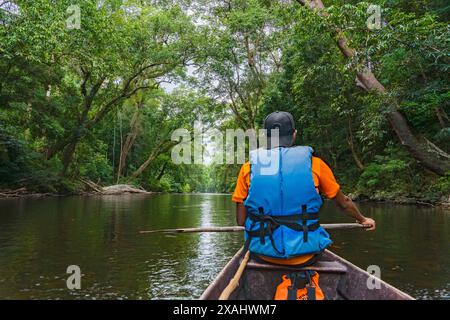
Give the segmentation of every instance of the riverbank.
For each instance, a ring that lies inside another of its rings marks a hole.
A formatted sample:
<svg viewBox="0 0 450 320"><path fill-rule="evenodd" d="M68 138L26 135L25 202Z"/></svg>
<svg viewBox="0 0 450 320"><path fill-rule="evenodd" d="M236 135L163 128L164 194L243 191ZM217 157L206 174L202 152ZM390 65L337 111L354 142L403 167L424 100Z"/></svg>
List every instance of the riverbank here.
<svg viewBox="0 0 450 320"><path fill-rule="evenodd" d="M352 193L348 193L349 197L354 201L360 203L366 202L385 203L415 205L441 207L450 209L450 195L446 197L442 197L438 200L425 197L417 197L405 195L382 195L384 196L376 195L367 195Z"/></svg>
<svg viewBox="0 0 450 320"><path fill-rule="evenodd" d="M78 196L113 195L136 194L156 194L161 192L148 191L141 188L129 185L112 185L114 186L101 187L97 187L94 189L68 193L43 193L31 192L24 188L12 190L0 190L0 199L17 198L38 198L55 197ZM430 199L423 197L414 197L403 195L398 195L394 196L386 195L383 196L377 195L368 196L363 194L355 193L348 193L349 197L354 201L358 203L364 203L368 202L379 203L385 203L426 206L439 207L450 209L450 195L447 197L442 197L438 202L434 199ZM187 195L196 194L212 194L210 193L182 193ZM220 195L224 193L216 193Z"/></svg>
<svg viewBox="0 0 450 320"><path fill-rule="evenodd" d="M41 193L29 191L25 188L21 188L12 190L8 189L4 190L0 190L0 198L33 198L56 197L62 197L66 196L83 195L87 196L94 195L112 195L135 194L154 194L155 192L148 191L131 185L126 185L123 184L119 185L115 185L103 187L96 185L91 185L90 190L83 190L78 192L64 193Z"/></svg>

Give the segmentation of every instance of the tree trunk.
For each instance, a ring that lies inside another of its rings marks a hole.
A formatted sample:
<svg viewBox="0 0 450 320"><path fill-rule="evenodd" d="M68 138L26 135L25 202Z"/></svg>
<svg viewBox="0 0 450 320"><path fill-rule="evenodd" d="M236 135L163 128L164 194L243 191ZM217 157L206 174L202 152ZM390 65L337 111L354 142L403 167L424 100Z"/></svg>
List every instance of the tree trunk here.
<svg viewBox="0 0 450 320"><path fill-rule="evenodd" d="M167 161L165 162L164 163L159 174L156 179L158 181L160 181L164 175L165 171L166 167L167 168L168 163Z"/></svg>
<svg viewBox="0 0 450 320"><path fill-rule="evenodd" d="M144 102L140 101L137 106L136 110L130 122L130 131L127 135L126 139L121 149L119 160L119 164L117 176L117 184L123 172L123 170L126 165L126 160L131 149L137 137L139 129L139 122L140 110Z"/></svg>
<svg viewBox="0 0 450 320"><path fill-rule="evenodd" d="M412 157L418 161L424 167L439 175L445 175L446 172L450 170L450 163L437 157L437 154L432 152L425 144L420 142L413 134L405 118L397 109L397 105L394 105L393 110L387 113L387 118L390 124L403 146L408 150ZM363 71L359 70L357 74L358 79L368 91L375 91L384 94L386 91L385 87L383 86L369 69L365 68ZM356 52L347 45L348 41L340 30L335 30L338 34L338 46L343 55L349 58L353 57ZM321 14L326 15L326 13L322 11L324 6L321 0L296 0L301 4L316 10Z"/></svg>
<svg viewBox="0 0 450 320"><path fill-rule="evenodd" d="M83 105L83 112L79 115L78 126L70 134L58 141L52 146L46 150L46 158L50 159L63 149L65 152L64 158L66 159L64 165L66 170L72 159L73 153L78 142L85 136L87 132L91 130L111 111L113 107L117 105L124 100L131 97L142 90L149 89L156 89L158 85L141 86L135 85L133 82L146 70L152 67L160 65L161 64L152 64L141 68L136 74L135 74L126 81L124 82L124 86L121 92L110 100L102 105L95 114L90 117L88 115L91 110L92 104L106 78L107 77L101 77L88 91L87 84L91 73L82 71L84 79L80 89L84 98ZM153 75L155 78L164 74L165 73ZM67 147L74 142L75 146Z"/></svg>
<svg viewBox="0 0 450 320"><path fill-rule="evenodd" d="M46 159L49 160L53 158L58 152L62 150L70 143L71 139L70 137L68 138L63 138L63 139L58 141L57 143L46 149L45 154Z"/></svg>
<svg viewBox="0 0 450 320"><path fill-rule="evenodd" d="M152 161L153 162L160 153L159 150L159 148L155 148L150 154L146 161L134 172L132 176L135 178L136 177L142 174L149 165Z"/></svg>
<svg viewBox="0 0 450 320"><path fill-rule="evenodd" d="M436 107L434 110L438 119L441 128L446 128L450 127L450 120L448 116L444 110L440 107Z"/></svg>
<svg viewBox="0 0 450 320"><path fill-rule="evenodd" d="M69 143L64 149L62 158L63 166L63 170L62 174L65 175L66 175L68 169L73 159L73 156L77 145L79 141L78 139Z"/></svg>
<svg viewBox="0 0 450 320"><path fill-rule="evenodd" d="M149 165L161 154L165 152L171 148L173 146L177 144L177 142L171 141L167 141L165 142L160 142L151 152L149 156L145 162L134 172L132 176L134 178L142 174Z"/></svg>
<svg viewBox="0 0 450 320"><path fill-rule="evenodd" d="M349 117L348 122L348 135L347 139L353 158L357 166L361 171L364 170L364 166L357 153L354 142L353 137L351 120Z"/></svg>

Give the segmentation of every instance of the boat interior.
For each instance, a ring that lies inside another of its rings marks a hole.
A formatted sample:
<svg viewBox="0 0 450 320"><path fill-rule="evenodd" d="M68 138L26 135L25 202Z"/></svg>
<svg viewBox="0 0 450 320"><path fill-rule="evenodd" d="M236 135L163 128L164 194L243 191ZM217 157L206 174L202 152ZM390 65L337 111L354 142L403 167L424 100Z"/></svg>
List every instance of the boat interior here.
<svg viewBox="0 0 450 320"><path fill-rule="evenodd" d="M248 262L237 289L230 295L230 300L272 300L275 294L277 286L281 283L283 274L287 274L302 270L313 270L319 273L319 284L327 300L371 300L412 299L411 297L399 290L383 281L378 279L342 258L327 250L318 259L313 265L304 267L283 266L265 263L251 258ZM224 288L228 285L229 281L234 275L240 264L243 255L240 251L228 264L217 277L213 283L208 287L200 299L218 299Z"/></svg>

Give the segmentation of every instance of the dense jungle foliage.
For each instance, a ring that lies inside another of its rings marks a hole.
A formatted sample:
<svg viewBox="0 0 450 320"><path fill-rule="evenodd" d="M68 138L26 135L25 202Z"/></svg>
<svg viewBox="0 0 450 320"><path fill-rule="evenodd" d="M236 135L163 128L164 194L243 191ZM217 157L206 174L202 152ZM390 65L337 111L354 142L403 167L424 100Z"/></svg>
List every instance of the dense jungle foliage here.
<svg viewBox="0 0 450 320"><path fill-rule="evenodd" d="M232 192L240 165L214 164L176 165L171 161L172 132L180 127L193 131L194 121L201 121L205 129L214 128L221 130L260 128L265 115L276 110L289 111L294 115L299 133L297 144L312 145L317 154L329 163L344 191L376 199L414 198L423 201L439 202L450 195L450 97L449 86L450 32L449 28L450 4L443 0L323 1L324 10L310 8L321 1L228 0L224 1L64 0L0 0L0 189L26 188L29 192L71 193L88 190L91 183L103 186L127 182L154 191L177 192ZM367 26L376 11L372 5L379 5L381 17L373 29ZM80 26L76 26L78 11Z"/></svg>

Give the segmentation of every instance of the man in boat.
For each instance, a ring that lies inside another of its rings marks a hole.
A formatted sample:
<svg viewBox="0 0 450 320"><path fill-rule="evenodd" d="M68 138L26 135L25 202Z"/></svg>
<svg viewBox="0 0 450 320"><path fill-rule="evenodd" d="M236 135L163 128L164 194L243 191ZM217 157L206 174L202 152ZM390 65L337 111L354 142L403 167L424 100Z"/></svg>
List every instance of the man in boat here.
<svg viewBox="0 0 450 320"><path fill-rule="evenodd" d="M251 151L250 160L241 167L232 199L237 205L236 210L237 224L246 226L246 247L254 254L266 261L271 263L289 265L305 265L314 262L314 258L332 243L327 232L319 225L318 214L323 201L321 195L333 200L340 209L363 225L369 230L375 230L375 221L363 215L351 199L342 193L332 171L325 162L313 154L312 148L303 146L294 146L297 133L294 120L290 113L277 111L267 116L263 123L269 139L267 148ZM277 169L270 173L264 172L264 165L263 158L277 161ZM277 128L278 136L271 140L271 135Z"/></svg>

